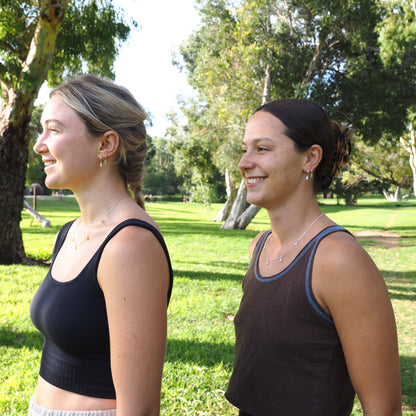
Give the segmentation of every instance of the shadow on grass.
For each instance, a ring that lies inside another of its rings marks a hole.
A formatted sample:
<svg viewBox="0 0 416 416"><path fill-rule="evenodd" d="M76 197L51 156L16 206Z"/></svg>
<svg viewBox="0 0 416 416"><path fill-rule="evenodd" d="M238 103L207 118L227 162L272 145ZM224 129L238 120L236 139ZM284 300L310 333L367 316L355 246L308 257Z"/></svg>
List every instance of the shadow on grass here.
<svg viewBox="0 0 416 416"><path fill-rule="evenodd" d="M400 356L401 377L402 383L402 395L403 405L406 410L416 410L416 358L407 356Z"/></svg>
<svg viewBox="0 0 416 416"><path fill-rule="evenodd" d="M0 328L0 346L4 346L19 349L25 347L27 348L41 350L43 345L43 337L39 332L35 331L24 331L16 332L11 329L2 327L4 328Z"/></svg>
<svg viewBox="0 0 416 416"><path fill-rule="evenodd" d="M242 280L244 276L245 272L237 273L232 273L228 274L224 273L211 272L193 271L185 270L175 271L174 269L174 277L182 278L186 278L194 280L200 280L217 281L221 280L238 281Z"/></svg>
<svg viewBox="0 0 416 416"><path fill-rule="evenodd" d="M234 344L221 342L217 343L202 341L201 342L190 340L168 339L167 344L166 357L165 361L172 363L179 362L186 363L190 363L207 366L214 366L220 363L232 363L234 358Z"/></svg>
<svg viewBox="0 0 416 416"><path fill-rule="evenodd" d="M416 270L414 271L401 272L380 270L386 281L389 291L391 299L400 300L405 300L416 301Z"/></svg>

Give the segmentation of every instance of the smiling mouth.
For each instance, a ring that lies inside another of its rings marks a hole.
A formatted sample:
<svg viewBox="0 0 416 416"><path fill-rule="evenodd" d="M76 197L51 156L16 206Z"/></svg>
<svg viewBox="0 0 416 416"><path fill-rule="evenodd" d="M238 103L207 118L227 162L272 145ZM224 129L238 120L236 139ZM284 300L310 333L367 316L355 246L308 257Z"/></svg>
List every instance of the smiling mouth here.
<svg viewBox="0 0 416 416"><path fill-rule="evenodd" d="M45 161L44 163L45 167L51 166L52 165L56 163L55 161Z"/></svg>
<svg viewBox="0 0 416 416"><path fill-rule="evenodd" d="M247 184L249 185L260 182L264 181L266 179L263 177L258 177L254 178L247 178Z"/></svg>

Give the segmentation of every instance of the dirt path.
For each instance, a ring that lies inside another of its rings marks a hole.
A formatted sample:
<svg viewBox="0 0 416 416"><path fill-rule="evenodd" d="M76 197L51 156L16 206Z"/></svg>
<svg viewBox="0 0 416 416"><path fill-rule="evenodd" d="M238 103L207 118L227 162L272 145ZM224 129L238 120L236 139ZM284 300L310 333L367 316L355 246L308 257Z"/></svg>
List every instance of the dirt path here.
<svg viewBox="0 0 416 416"><path fill-rule="evenodd" d="M398 234L385 231L358 231L355 235L358 241L365 240L372 240L376 243L373 245L378 245L390 249L399 248L400 246L399 242L401 238Z"/></svg>

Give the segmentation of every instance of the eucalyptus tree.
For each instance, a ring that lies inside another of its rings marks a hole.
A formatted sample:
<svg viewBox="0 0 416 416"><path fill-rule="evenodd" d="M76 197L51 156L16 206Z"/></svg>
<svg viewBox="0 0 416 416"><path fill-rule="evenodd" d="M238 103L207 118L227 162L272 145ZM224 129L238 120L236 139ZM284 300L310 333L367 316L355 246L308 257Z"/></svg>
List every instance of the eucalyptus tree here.
<svg viewBox="0 0 416 416"><path fill-rule="evenodd" d="M416 197L416 66L416 2L410 3L404 0L382 0L383 5L386 9L386 14L382 24L379 28L382 61L386 72L390 75L383 81L383 86L388 99L387 104L382 107L379 113L383 115L390 127L391 137L400 137L400 143L408 155L413 178L413 192Z"/></svg>
<svg viewBox="0 0 416 416"><path fill-rule="evenodd" d="M23 204L23 196L26 168L28 159L29 125L34 102L44 81L48 79L51 84L58 82L69 74L87 71L113 77L113 62L117 54L120 42L127 39L130 29L121 12L117 11L110 0L0 0L0 79L2 99L0 103L0 264L27 262L19 226Z"/></svg>
<svg viewBox="0 0 416 416"><path fill-rule="evenodd" d="M201 26L181 49L183 68L187 71L189 82L196 91L199 111L195 111L195 104L183 110L188 120L186 134L187 140L209 145L213 150L213 159L222 173L231 175L239 192L229 194L229 203L233 205L224 223L223 228L245 228L259 209L246 204L245 197L245 185L239 179L236 168L244 125L250 115L263 101L285 97L312 98L326 108L330 114L347 121L351 114L339 105L340 89L348 85L345 80L351 76L350 67L355 64L358 73L365 65L357 65L361 60L369 66L373 63L364 57L377 57L377 44L374 33L380 17L378 11L376 0L352 0L347 2L319 0L229 0L198 0L202 19ZM200 134L205 128L206 134Z"/></svg>

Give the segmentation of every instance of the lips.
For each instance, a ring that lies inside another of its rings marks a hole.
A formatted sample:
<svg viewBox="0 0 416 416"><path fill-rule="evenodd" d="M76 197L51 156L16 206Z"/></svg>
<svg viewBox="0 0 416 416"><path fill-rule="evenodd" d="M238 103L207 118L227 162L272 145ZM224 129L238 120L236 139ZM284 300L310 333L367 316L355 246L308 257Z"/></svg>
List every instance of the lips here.
<svg viewBox="0 0 416 416"><path fill-rule="evenodd" d="M44 162L45 168L50 166L56 163L56 161L52 160L45 160Z"/></svg>
<svg viewBox="0 0 416 416"><path fill-rule="evenodd" d="M267 178L264 177L253 177L249 178L246 178L247 187L248 186L249 186L262 182Z"/></svg>

